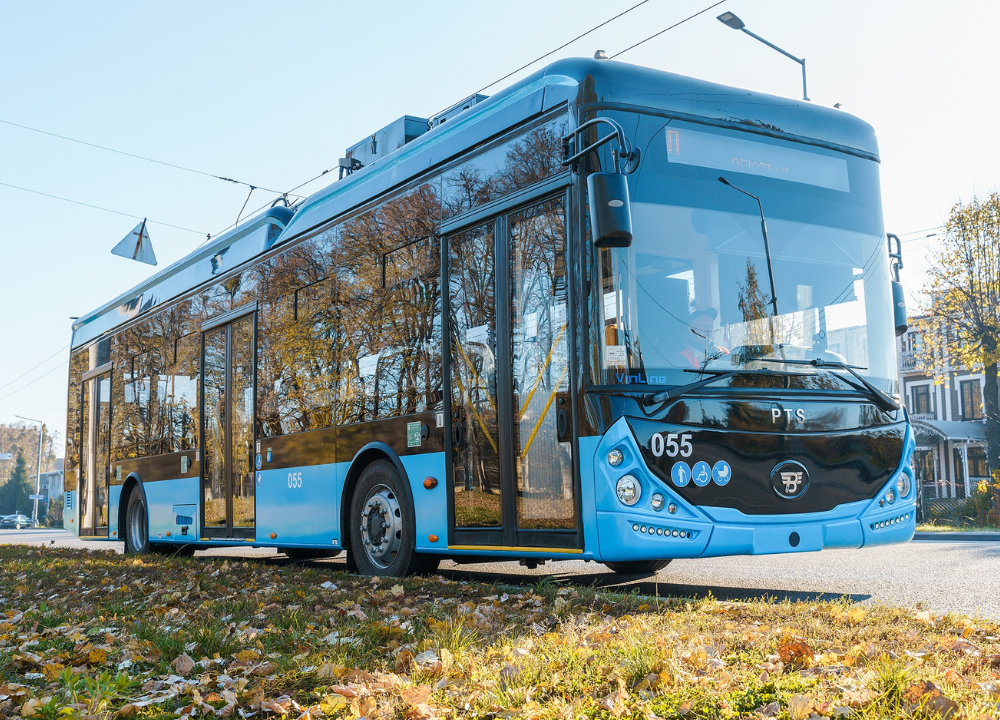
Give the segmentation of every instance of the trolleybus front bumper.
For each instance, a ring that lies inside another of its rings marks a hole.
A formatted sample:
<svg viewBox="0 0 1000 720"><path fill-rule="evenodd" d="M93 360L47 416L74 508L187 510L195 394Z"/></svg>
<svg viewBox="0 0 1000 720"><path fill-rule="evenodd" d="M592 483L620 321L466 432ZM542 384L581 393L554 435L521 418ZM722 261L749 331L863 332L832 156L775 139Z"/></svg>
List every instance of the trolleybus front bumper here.
<svg viewBox="0 0 1000 720"><path fill-rule="evenodd" d="M594 453L582 454L593 464L595 527L598 542L593 551L596 560L621 561L644 559L709 557L746 554L755 555L815 551L826 548L866 546L905 542L914 535L916 489L910 460L914 446L912 430L907 428L902 460L895 472L874 498L841 504L829 511L796 514L750 515L735 509L691 505L647 468L627 424L621 419L601 438L595 438ZM639 478L643 491L641 501L631 508L621 504L615 493L615 484L625 473ZM908 477L910 491L888 503L886 493L895 488L901 473ZM623 451L623 462L617 467L611 467L606 460L609 451L616 448ZM647 500L655 492L664 498L663 509L654 511Z"/></svg>

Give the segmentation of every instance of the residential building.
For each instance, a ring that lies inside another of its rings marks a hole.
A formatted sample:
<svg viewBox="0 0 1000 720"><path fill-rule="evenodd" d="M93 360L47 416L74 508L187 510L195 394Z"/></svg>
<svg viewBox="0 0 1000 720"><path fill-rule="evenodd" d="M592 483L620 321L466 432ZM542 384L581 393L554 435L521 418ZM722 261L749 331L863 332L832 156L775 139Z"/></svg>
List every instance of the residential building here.
<svg viewBox="0 0 1000 720"><path fill-rule="evenodd" d="M916 443L914 465L917 481L925 507L938 504L955 506L971 494L980 480L988 478L983 400L983 375L981 371L952 364L948 350L948 342L935 342L939 376L922 366L920 359L924 356L925 340L923 331L915 329L904 334L900 339L899 356L900 391L913 426Z"/></svg>

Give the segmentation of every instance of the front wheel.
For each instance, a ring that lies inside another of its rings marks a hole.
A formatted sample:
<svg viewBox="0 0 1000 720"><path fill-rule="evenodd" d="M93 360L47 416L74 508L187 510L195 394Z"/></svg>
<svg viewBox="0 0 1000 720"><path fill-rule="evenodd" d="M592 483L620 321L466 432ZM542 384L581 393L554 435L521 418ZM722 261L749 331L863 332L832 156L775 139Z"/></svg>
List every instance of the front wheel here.
<svg viewBox="0 0 1000 720"><path fill-rule="evenodd" d="M148 554L150 550L150 544L148 534L148 516L144 498L137 486L130 494L127 507L124 537L125 549L125 554Z"/></svg>
<svg viewBox="0 0 1000 720"><path fill-rule="evenodd" d="M350 557L360 574L401 577L418 572L424 567L423 556L415 552L415 520L412 506L394 465L386 460L379 460L367 466L359 479L352 498L350 516Z"/></svg>
<svg viewBox="0 0 1000 720"><path fill-rule="evenodd" d="M629 575L652 575L664 568L672 561L669 559L660 559L658 560L642 560L618 562L604 562L605 565L616 574Z"/></svg>

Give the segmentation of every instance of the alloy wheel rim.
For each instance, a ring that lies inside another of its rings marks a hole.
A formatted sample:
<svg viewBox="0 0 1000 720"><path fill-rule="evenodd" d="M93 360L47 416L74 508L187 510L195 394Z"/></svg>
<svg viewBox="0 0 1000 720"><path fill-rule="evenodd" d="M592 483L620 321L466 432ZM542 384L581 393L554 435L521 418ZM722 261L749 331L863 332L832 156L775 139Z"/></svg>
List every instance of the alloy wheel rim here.
<svg viewBox="0 0 1000 720"><path fill-rule="evenodd" d="M401 543L403 526L402 515L396 495L392 490L384 485L378 485L371 490L365 500L361 516L361 524L360 528L364 550L370 562L381 569L389 568L398 554Z"/></svg>

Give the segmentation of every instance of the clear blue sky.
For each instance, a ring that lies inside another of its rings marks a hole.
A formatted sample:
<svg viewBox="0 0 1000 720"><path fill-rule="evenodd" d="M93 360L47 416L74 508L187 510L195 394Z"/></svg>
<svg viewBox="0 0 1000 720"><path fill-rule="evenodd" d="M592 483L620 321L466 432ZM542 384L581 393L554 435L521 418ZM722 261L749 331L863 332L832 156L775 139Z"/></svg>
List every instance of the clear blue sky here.
<svg viewBox="0 0 1000 720"><path fill-rule="evenodd" d="M403 114L428 116L638 2L634 0L507 0L503 2L340 2L50 2L6 3L0 37L0 119L268 187L287 189L335 165L345 148ZM983 0L939 3L898 0L728 0L722 6L623 55L621 60L795 98L801 91L799 65L714 19L724 9L737 13L751 29L807 61L810 98L817 104L836 104L874 124L880 140L886 228L899 234L941 225L954 202L996 189L1000 143L995 126L999 101L994 91L1000 4ZM67 350L18 380L13 380L70 342L70 316L82 315L156 271L109 253L137 220L26 193L0 185L0 309L0 422L11 422L15 413L41 419L64 436ZM0 181L199 231L195 234L151 223L150 230L161 268L188 253L204 239L233 223L247 195L246 188L74 144L0 123ZM591 56L598 47L612 54L710 4L712 0L650 0L645 5L550 57ZM920 288L921 256L932 241L906 243L904 280L912 293ZM275 196L257 191L247 206L254 209ZM536 64L503 84L542 67Z"/></svg>

